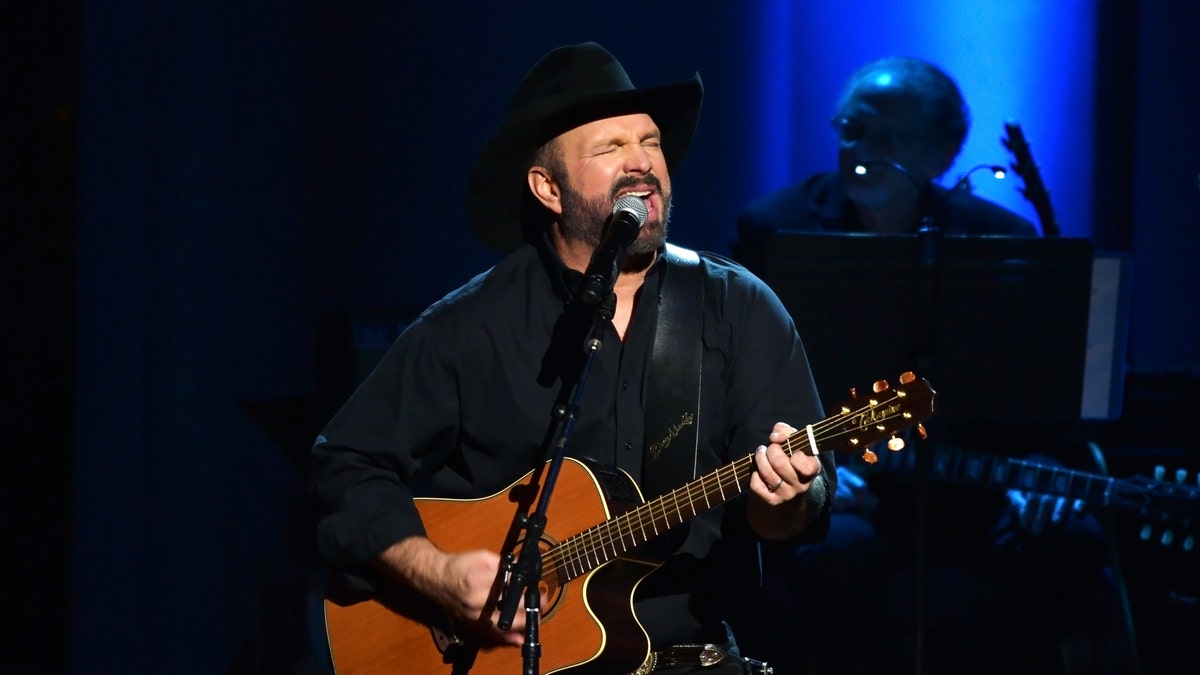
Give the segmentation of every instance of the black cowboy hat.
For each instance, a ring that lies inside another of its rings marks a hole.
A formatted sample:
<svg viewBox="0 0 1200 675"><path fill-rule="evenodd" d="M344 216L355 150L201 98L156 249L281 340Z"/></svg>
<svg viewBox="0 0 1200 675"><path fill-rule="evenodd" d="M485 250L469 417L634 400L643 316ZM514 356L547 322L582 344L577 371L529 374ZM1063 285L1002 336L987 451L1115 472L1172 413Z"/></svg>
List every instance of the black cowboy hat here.
<svg viewBox="0 0 1200 675"><path fill-rule="evenodd" d="M694 134L704 90L698 73L685 82L636 89L620 63L600 45L589 42L555 49L543 57L524 78L514 94L505 120L493 133L474 164L467 191L467 211L472 228L484 245L504 254L523 244L527 230L537 221L526 210L530 201L526 175L530 158L536 149L565 131L596 120L633 113L648 113L661 130L663 150L668 167L674 169L684 156Z"/></svg>

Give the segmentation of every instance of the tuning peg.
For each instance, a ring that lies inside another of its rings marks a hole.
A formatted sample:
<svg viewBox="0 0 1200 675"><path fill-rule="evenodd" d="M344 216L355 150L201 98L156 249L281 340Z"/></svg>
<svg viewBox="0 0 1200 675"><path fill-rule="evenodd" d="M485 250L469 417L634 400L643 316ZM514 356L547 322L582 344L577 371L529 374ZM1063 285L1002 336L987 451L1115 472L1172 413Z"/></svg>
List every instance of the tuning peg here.
<svg viewBox="0 0 1200 675"><path fill-rule="evenodd" d="M1178 484L1182 484L1186 482L1188 473L1187 469L1181 469L1176 469L1175 475L1175 479Z"/></svg>
<svg viewBox="0 0 1200 675"><path fill-rule="evenodd" d="M887 446L890 451L894 452L902 450L905 446L905 441L901 438L893 436L887 441Z"/></svg>
<svg viewBox="0 0 1200 675"><path fill-rule="evenodd" d="M862 453L861 458L866 464L872 465L878 462L878 457L876 453L869 448Z"/></svg>
<svg viewBox="0 0 1200 675"><path fill-rule="evenodd" d="M1161 465L1156 465L1153 471L1154 479L1157 481L1162 481L1165 475L1165 467Z"/></svg>
<svg viewBox="0 0 1200 675"><path fill-rule="evenodd" d="M1184 551L1189 552L1193 551L1195 547L1195 535L1189 535L1185 537L1181 546Z"/></svg>
<svg viewBox="0 0 1200 675"><path fill-rule="evenodd" d="M1144 524L1139 532L1139 538L1144 541L1149 541L1151 537L1152 533L1152 527L1148 524Z"/></svg>
<svg viewBox="0 0 1200 675"><path fill-rule="evenodd" d="M907 385L915 381L916 377L914 373L910 371L906 371L900 375L899 380L902 385Z"/></svg>
<svg viewBox="0 0 1200 675"><path fill-rule="evenodd" d="M888 390L890 386L886 380L878 380L873 385L873 393L881 393Z"/></svg>
<svg viewBox="0 0 1200 675"><path fill-rule="evenodd" d="M922 440L927 440L928 436L927 432L923 425L919 423L916 426L916 430L918 434Z"/></svg>
<svg viewBox="0 0 1200 675"><path fill-rule="evenodd" d="M1169 546L1173 543L1174 539L1174 534L1172 530L1169 529L1164 531L1160 538L1160 544L1165 547Z"/></svg>

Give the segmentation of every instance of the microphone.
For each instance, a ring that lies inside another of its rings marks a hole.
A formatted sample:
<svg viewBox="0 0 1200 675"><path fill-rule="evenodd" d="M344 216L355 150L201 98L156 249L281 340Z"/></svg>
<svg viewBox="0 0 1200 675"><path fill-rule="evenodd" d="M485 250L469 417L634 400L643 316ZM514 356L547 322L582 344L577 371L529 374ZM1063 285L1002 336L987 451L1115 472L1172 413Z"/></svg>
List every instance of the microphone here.
<svg viewBox="0 0 1200 675"><path fill-rule="evenodd" d="M1002 165L979 164L964 172L956 181L951 189L952 190L964 189L969 191L971 188L969 181L969 177L978 170L984 169L988 169L996 179L1001 179L1005 178L1007 171Z"/></svg>
<svg viewBox="0 0 1200 675"><path fill-rule="evenodd" d="M937 232L937 229L933 221L933 214L931 209L932 191L932 181L921 179L905 167L897 162L886 160L875 160L855 165L854 172L859 175L866 175L870 167L883 166L898 172L909 179L917 189L918 197L918 211L920 218L919 233Z"/></svg>
<svg viewBox="0 0 1200 675"><path fill-rule="evenodd" d="M647 207L641 198L629 194L615 201L612 214L606 223L601 243L594 251L585 274L582 289L582 300L586 305L597 306L606 300L612 289L626 258L628 247L637 237L648 216Z"/></svg>
<svg viewBox="0 0 1200 675"><path fill-rule="evenodd" d="M866 175L872 167L877 167L881 166L890 168L900 173L909 179L917 187L918 191L923 191L926 187L927 181L921 180L904 166L892 161L880 160L876 160L858 164L854 168L854 172L858 175Z"/></svg>

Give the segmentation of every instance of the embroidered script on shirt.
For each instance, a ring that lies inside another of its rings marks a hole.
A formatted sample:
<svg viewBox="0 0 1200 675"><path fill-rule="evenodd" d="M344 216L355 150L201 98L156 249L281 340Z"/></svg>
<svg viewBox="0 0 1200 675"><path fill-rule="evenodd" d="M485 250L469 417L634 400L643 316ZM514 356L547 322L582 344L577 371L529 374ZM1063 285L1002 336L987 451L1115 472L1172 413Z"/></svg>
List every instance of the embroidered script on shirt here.
<svg viewBox="0 0 1200 675"><path fill-rule="evenodd" d="M694 414L690 412L681 415L679 422L670 425L666 436L663 440L655 442L650 445L649 450L652 459L657 459L661 454L679 434L684 428L694 423Z"/></svg>

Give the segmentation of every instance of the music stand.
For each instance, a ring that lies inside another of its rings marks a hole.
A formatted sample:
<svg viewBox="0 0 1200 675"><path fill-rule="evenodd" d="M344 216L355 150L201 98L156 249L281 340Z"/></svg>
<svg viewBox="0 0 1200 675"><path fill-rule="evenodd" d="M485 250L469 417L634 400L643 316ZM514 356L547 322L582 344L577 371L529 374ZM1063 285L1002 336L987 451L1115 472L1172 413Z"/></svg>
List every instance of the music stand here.
<svg viewBox="0 0 1200 675"><path fill-rule="evenodd" d="M1091 291L1093 250L1087 239L936 235L938 252L932 263L922 262L921 235L830 234L781 231L770 240L763 275L793 317L806 348L822 400L828 408L845 401L850 386L865 386L877 378L891 378L908 369L930 380L939 396L938 420L1072 421L1080 418Z"/></svg>
<svg viewBox="0 0 1200 675"><path fill-rule="evenodd" d="M983 422L1051 422L1080 420L1083 398L1093 270L1093 246L1084 239L991 236L836 234L779 231L768 242L763 278L776 292L798 326L824 406L831 410L847 400L849 387L867 387L872 381L910 371L930 380L938 396L937 427L960 421L967 430ZM914 644L917 675L925 672L925 614L929 497L931 459L916 448L916 531Z"/></svg>

